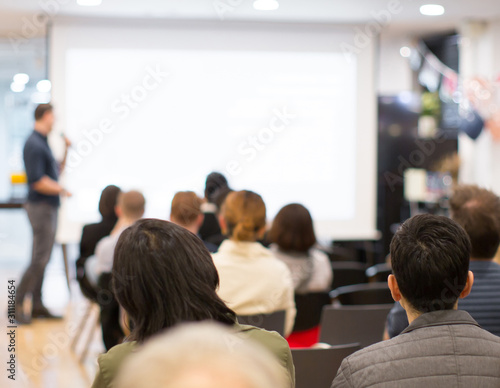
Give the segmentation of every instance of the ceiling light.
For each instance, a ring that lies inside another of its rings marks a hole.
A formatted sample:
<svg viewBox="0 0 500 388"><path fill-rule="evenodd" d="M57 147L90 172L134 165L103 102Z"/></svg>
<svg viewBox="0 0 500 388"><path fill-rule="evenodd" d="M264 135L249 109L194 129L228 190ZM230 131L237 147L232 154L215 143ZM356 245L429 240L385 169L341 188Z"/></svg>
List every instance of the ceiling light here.
<svg viewBox="0 0 500 388"><path fill-rule="evenodd" d="M254 9L258 10L267 11L275 10L279 8L279 4L278 1L274 0L255 0L253 4Z"/></svg>
<svg viewBox="0 0 500 388"><path fill-rule="evenodd" d="M411 49L409 47L405 46L402 46L400 50L400 54L401 56L406 58L410 57L411 53Z"/></svg>
<svg viewBox="0 0 500 388"><path fill-rule="evenodd" d="M13 78L14 83L18 84L22 84L24 85L28 83L29 81L29 75L24 73L17 73L19 74L15 74Z"/></svg>
<svg viewBox="0 0 500 388"><path fill-rule="evenodd" d="M425 5L420 6L420 12L422 15L431 16L436 16L443 15L445 11L444 7L440 5L434 4L429 4Z"/></svg>
<svg viewBox="0 0 500 388"><path fill-rule="evenodd" d="M50 91L51 89L51 82L48 80L42 80L38 82L36 86L37 90L42 93L46 93Z"/></svg>
<svg viewBox="0 0 500 388"><path fill-rule="evenodd" d="M81 6L97 6L101 4L102 2L102 0L77 0L77 4Z"/></svg>
<svg viewBox="0 0 500 388"><path fill-rule="evenodd" d="M20 83L12 82L10 86L11 91L14 92L18 93L19 92L23 92L25 89L25 84Z"/></svg>

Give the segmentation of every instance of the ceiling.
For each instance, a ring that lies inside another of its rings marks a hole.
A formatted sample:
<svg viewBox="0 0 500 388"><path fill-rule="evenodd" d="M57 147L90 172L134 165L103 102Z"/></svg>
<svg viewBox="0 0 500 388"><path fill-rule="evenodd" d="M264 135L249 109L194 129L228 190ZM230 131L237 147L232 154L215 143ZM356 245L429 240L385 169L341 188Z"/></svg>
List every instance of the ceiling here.
<svg viewBox="0 0 500 388"><path fill-rule="evenodd" d="M26 34L28 22L37 14L50 14L54 16L75 17L136 18L176 20L250 21L297 22L334 23L342 24L365 23L375 19L375 14L388 9L390 3L397 5L389 23L384 22L384 27L411 32L448 29L456 27L463 21L468 19L481 20L489 20L500 19L500 9L499 0L341 0L278 0L281 6L275 11L257 11L252 8L253 0L102 0L102 5L95 7L83 7L76 4L76 0L2 0L0 4L0 36L6 36L10 33ZM420 4L437 3L443 5L446 10L444 15L437 17L422 16L419 12ZM43 29L35 28L35 34L43 35Z"/></svg>
<svg viewBox="0 0 500 388"><path fill-rule="evenodd" d="M280 8L275 11L258 11L253 9L253 0L102 0L102 5L95 7L83 7L76 4L76 0L0 0L0 81L11 79L13 72L24 71L43 79L45 72L45 27L37 20L46 21L49 14L51 18L89 19L87 18L159 20L200 20L222 23L229 21L253 21L346 24L361 24L377 20L377 15L391 15L390 21L383 19L381 23L385 30L397 34L420 34L457 28L464 20L500 20L500 9L499 0L342 0L279 0ZM444 6L446 11L442 17L427 17L419 14L419 6L429 2L436 2ZM391 3L396 5L392 10L388 7Z"/></svg>

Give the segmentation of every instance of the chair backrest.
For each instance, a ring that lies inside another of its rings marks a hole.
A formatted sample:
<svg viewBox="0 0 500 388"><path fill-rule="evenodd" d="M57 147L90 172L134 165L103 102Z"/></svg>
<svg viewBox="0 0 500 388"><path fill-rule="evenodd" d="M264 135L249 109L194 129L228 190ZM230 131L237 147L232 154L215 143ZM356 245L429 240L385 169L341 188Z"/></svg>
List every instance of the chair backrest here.
<svg viewBox="0 0 500 388"><path fill-rule="evenodd" d="M237 317L238 323L243 324L250 325L265 329L271 331L275 331L284 337L285 319L285 310L266 314L244 315L238 315Z"/></svg>
<svg viewBox="0 0 500 388"><path fill-rule="evenodd" d="M359 344L355 343L335 346L327 348L317 349L313 348L301 349L291 349L295 370L296 388L330 388L343 359L356 351L360 349Z"/></svg>
<svg viewBox="0 0 500 388"><path fill-rule="evenodd" d="M366 276L370 282L385 282L390 274L392 274L392 269L390 265L385 263L380 263L382 264L377 264L370 267L366 269Z"/></svg>
<svg viewBox="0 0 500 388"><path fill-rule="evenodd" d="M355 284L366 283L367 279L365 273L366 269L366 265L362 263L356 262L349 262L332 262L333 278L331 289L335 289L339 287L351 285Z"/></svg>
<svg viewBox="0 0 500 388"><path fill-rule="evenodd" d="M361 348L371 345L382 340L387 316L394 304L385 304L387 305L343 306L336 306L330 305L323 308L320 333L320 341L331 345L358 342Z"/></svg>
<svg viewBox="0 0 500 388"><path fill-rule="evenodd" d="M342 287L340 287L330 292L330 296L332 299L336 299L343 305L357 305L380 304L389 304L394 302L389 288L387 282L373 282L375 283L360 284Z"/></svg>
<svg viewBox="0 0 500 388"><path fill-rule="evenodd" d="M297 312L293 331L302 331L311 329L319 325L323 306L330 304L330 298L328 292L322 292L318 293L295 294L295 303Z"/></svg>

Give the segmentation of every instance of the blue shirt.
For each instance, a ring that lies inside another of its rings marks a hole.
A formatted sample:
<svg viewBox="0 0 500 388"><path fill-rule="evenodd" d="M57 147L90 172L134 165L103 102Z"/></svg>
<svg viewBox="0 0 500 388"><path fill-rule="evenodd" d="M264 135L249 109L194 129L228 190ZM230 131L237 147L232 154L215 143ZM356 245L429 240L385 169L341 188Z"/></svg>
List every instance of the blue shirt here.
<svg viewBox="0 0 500 388"><path fill-rule="evenodd" d="M46 195L38 192L33 188L33 184L40 180L44 175L56 181L58 180L58 165L54 158L50 148L48 144L47 137L36 131L33 131L26 141L23 154L25 167L29 189L28 194L28 202L44 202L56 207L58 207L60 203L59 195Z"/></svg>
<svg viewBox="0 0 500 388"><path fill-rule="evenodd" d="M500 265L494 262L487 260L475 260L470 262L469 269L474 275L474 282L469 296L463 299L459 299L458 309L467 311L482 328L495 335L500 336ZM408 319L405 311L399 303L396 303L387 317L387 327L390 338L399 335L408 325Z"/></svg>

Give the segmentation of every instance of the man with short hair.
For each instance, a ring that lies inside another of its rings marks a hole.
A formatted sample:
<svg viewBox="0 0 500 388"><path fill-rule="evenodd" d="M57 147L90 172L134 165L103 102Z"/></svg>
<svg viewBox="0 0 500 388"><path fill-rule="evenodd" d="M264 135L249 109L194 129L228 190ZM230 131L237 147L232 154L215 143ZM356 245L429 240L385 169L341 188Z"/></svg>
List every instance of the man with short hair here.
<svg viewBox="0 0 500 388"><path fill-rule="evenodd" d="M59 195L70 195L58 182L58 178L64 167L68 148L70 144L69 140L65 138L66 150L62 163L58 165L49 146L47 137L53 129L54 119L53 107L49 104L39 104L35 111L35 121L34 130L25 143L23 154L28 186L28 197L25 206L33 233L33 239L32 256L30 264L26 270L17 288L16 299L16 319L18 323L23 324L31 323L31 318L59 318L48 311L42 302L42 289L45 269L50 259L56 233L58 208L60 203ZM32 308L31 315L24 315L24 299L27 294L32 294Z"/></svg>
<svg viewBox="0 0 500 388"><path fill-rule="evenodd" d="M450 200L451 218L463 227L470 238L472 247L469 268L474 274L474 285L468 298L459 301L458 308L466 311L480 324L482 328L500 337L500 265L494 262L493 260L500 244L500 198L492 192L474 185L463 185L456 187ZM400 304L396 303L387 318L387 336L391 338L401 333L408 325L406 314Z"/></svg>
<svg viewBox="0 0 500 388"><path fill-rule="evenodd" d="M197 196L193 191L183 191L175 194L171 204L171 211L170 220L174 223L185 228L194 234L201 238L199 230L204 220L204 215L201 208L203 200ZM212 253L217 252L217 246L209 242L203 241L208 250Z"/></svg>
<svg viewBox="0 0 500 388"><path fill-rule="evenodd" d="M405 310L410 324L401 335L365 348L344 359L331 387L365 387L369 386L392 387L484 387L500 387L500 338L482 329L467 312L457 310L458 299L466 297L470 292L475 277L469 269L471 246L468 235L458 223L446 217L430 215L417 215L406 221L394 236L390 247L393 275L389 275L388 282L393 298L401 304Z"/></svg>
<svg viewBox="0 0 500 388"><path fill-rule="evenodd" d="M120 325L120 309L118 304L114 297L111 285L111 272L113 265L114 250L121 233L130 226L143 217L145 209L145 198L139 191L129 191L124 193L120 193L118 197L115 212L118 218L116 225L109 236L103 238L97 245L95 250L96 262L96 270L98 278L98 285L101 290L98 295L98 300L101 310L100 317L102 329L103 341L107 350L121 342L124 335Z"/></svg>

